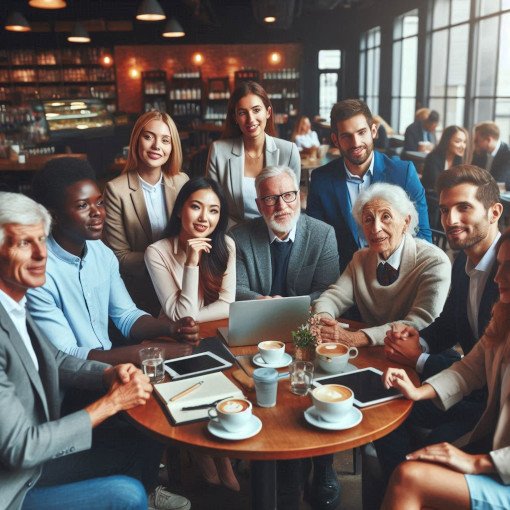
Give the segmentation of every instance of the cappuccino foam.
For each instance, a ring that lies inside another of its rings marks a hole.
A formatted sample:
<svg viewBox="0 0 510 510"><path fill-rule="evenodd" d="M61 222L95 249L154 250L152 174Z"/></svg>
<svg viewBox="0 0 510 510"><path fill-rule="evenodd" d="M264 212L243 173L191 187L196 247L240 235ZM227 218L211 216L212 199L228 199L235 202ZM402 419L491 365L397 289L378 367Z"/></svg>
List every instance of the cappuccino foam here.
<svg viewBox="0 0 510 510"><path fill-rule="evenodd" d="M345 355L348 351L348 347L342 344L336 343L329 343L318 346L317 352L321 355L328 356L330 357Z"/></svg>
<svg viewBox="0 0 510 510"><path fill-rule="evenodd" d="M228 414L238 413L246 410L249 406L248 402L241 400L229 400L221 403L218 407L221 412Z"/></svg>
<svg viewBox="0 0 510 510"><path fill-rule="evenodd" d="M346 400L352 396L352 391L345 387L338 385L326 385L317 390L315 394L316 398L322 401L327 402L338 402Z"/></svg>
<svg viewBox="0 0 510 510"><path fill-rule="evenodd" d="M276 341L265 341L260 343L259 347L263 349L280 349L285 346L282 342Z"/></svg>

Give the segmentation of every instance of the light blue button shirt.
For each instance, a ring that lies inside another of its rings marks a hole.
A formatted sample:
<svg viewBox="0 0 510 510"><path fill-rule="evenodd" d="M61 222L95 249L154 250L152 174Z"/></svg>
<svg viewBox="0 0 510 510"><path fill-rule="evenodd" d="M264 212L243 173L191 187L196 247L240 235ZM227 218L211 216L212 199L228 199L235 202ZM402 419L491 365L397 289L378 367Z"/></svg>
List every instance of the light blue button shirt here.
<svg viewBox="0 0 510 510"><path fill-rule="evenodd" d="M133 324L146 313L136 308L120 276L118 261L113 252L100 241L87 241L82 258L72 255L61 247L50 235L47 240L48 256L45 286L27 291L27 305L32 317L47 337L58 349L85 360L91 349L109 350L112 346L108 333L108 316L124 336L128 337Z"/></svg>
<svg viewBox="0 0 510 510"><path fill-rule="evenodd" d="M370 166L369 167L363 177L360 177L351 173L348 169L344 161L344 166L346 173L346 182L349 198L351 210L361 191L369 187L372 181L375 157L372 152ZM362 248L368 246L362 230L360 226L358 229L357 235L354 236L359 247Z"/></svg>

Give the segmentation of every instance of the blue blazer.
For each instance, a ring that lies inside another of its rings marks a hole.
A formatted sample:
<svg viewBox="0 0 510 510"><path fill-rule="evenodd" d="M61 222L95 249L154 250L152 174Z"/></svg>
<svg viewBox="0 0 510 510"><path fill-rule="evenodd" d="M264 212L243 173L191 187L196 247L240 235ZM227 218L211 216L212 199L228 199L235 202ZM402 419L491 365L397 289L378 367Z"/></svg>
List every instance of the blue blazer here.
<svg viewBox="0 0 510 510"><path fill-rule="evenodd" d="M313 171L312 175L307 203L307 214L323 221L333 226L336 234L340 263L341 273L350 261L353 255L359 248L356 240L358 236L358 229L352 213L346 180L346 175L343 158L339 158ZM431 242L431 234L424 188L421 184L415 168L412 162L389 158L380 152L374 151L374 165L372 183L379 182L385 182L397 185L404 189L415 204L419 215L419 228L418 237Z"/></svg>
<svg viewBox="0 0 510 510"><path fill-rule="evenodd" d="M462 250L456 258L452 268L451 289L440 316L430 325L419 333L427 341L431 355L427 360L424 367L423 378L425 379L449 367L453 361L458 360L447 351L459 342L465 355L469 352L478 340L473 333L469 324L467 313L467 302L469 291L469 278L465 271L466 255ZM480 338L491 317L491 310L499 295L498 286L493 280L497 269L497 263L495 262L486 283L480 303L478 317L478 329Z"/></svg>

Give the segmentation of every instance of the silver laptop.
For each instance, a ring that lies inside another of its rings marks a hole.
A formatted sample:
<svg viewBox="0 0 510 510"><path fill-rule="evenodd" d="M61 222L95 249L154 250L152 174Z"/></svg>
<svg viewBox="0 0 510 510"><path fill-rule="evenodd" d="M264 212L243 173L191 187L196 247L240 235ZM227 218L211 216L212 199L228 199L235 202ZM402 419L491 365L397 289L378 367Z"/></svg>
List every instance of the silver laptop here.
<svg viewBox="0 0 510 510"><path fill-rule="evenodd" d="M288 342L292 340L290 331L295 331L300 325L305 323L309 315L310 301L310 296L283 297L285 298L239 301L230 304L228 328L224 327L218 329L219 334L223 337L229 346L257 345L261 340L272 339Z"/></svg>

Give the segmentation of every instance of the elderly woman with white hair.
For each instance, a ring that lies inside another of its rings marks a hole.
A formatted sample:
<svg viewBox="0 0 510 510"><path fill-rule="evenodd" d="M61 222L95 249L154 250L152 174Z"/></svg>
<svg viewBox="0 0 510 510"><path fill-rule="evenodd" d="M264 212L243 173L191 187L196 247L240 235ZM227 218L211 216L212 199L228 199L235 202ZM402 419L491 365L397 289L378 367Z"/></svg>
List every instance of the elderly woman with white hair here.
<svg viewBox="0 0 510 510"><path fill-rule="evenodd" d="M404 322L420 330L432 322L441 312L449 290L451 265L445 253L437 247L423 240L415 238L418 222L418 214L415 207L404 190L398 186L386 183L375 183L360 193L353 207L353 214L357 222L362 228L368 247L358 251L335 284L331 285L313 304L313 312L321 315L321 337L323 341L339 341L348 345L363 346L373 344L382 344L386 333L393 321ZM345 331L336 319L356 304L367 327L355 332Z"/></svg>

